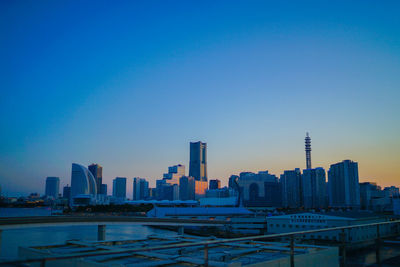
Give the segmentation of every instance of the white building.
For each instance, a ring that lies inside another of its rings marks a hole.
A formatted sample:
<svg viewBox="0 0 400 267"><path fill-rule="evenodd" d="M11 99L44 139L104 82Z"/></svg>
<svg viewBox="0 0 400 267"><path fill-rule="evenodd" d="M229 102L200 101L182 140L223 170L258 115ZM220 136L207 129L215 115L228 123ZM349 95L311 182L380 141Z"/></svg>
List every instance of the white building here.
<svg viewBox="0 0 400 267"><path fill-rule="evenodd" d="M316 213L300 213L277 216L267 217L267 229L268 233L283 233L290 232L314 230L326 228L340 227L354 225L374 223L386 221L389 220L384 217L377 216L376 214L369 212L353 212L338 212ZM376 237L376 226L363 226L365 227L351 229L350 231L346 231L346 241L354 243L374 240ZM340 236L341 230L334 231L329 231L310 234L299 236L308 239L340 241ZM380 225L380 233L382 237L391 233L394 229L391 228L396 226L392 225Z"/></svg>

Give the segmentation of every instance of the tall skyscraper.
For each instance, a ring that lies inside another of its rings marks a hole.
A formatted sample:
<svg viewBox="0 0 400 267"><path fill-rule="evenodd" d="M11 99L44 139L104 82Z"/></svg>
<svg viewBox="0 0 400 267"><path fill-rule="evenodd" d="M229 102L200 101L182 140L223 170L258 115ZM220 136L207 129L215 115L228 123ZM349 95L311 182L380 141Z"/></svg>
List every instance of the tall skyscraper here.
<svg viewBox="0 0 400 267"><path fill-rule="evenodd" d="M329 196L330 206L337 207L360 207L360 191L359 184L358 167L358 163L350 160L344 160L344 161L331 165L328 174L328 180Z"/></svg>
<svg viewBox="0 0 400 267"><path fill-rule="evenodd" d="M310 139L309 134L307 131L305 139L305 145L306 161L306 169L310 169L312 168L311 159L311 137Z"/></svg>
<svg viewBox="0 0 400 267"><path fill-rule="evenodd" d="M126 184L127 178L123 177L116 177L113 181L113 196L118 198L122 198L125 199L126 197Z"/></svg>
<svg viewBox="0 0 400 267"><path fill-rule="evenodd" d="M60 181L59 177L47 177L46 179L45 194L46 196L53 197L54 199L58 198L59 194L59 191Z"/></svg>
<svg viewBox="0 0 400 267"><path fill-rule="evenodd" d="M299 167L294 170L287 170L280 176L280 180L282 193L282 201L283 207L296 208L302 206L302 196L301 177L301 173Z"/></svg>
<svg viewBox="0 0 400 267"><path fill-rule="evenodd" d="M98 165L100 164L94 164L94 163L90 165L89 164L88 168L91 173L95 179L96 183L97 189L98 194L102 194L101 188L102 182L102 166Z"/></svg>
<svg viewBox="0 0 400 267"><path fill-rule="evenodd" d="M217 179L213 179L215 180L210 180L209 183L209 188L210 190L215 189L219 189L221 186L221 181Z"/></svg>
<svg viewBox="0 0 400 267"><path fill-rule="evenodd" d="M317 168L313 169L307 169L303 170L302 179L302 188L303 206L306 208L324 208L326 205L326 179L325 170L322 168Z"/></svg>
<svg viewBox="0 0 400 267"><path fill-rule="evenodd" d="M133 178L133 200L143 200L149 197L149 184L145 179L141 178Z"/></svg>
<svg viewBox="0 0 400 267"><path fill-rule="evenodd" d="M190 142L190 157L189 172L189 176L193 177L198 181L207 181L207 144L200 141L196 142Z"/></svg>
<svg viewBox="0 0 400 267"><path fill-rule="evenodd" d="M94 196L98 195L97 194L97 185L95 179L90 171L85 167L81 165L74 163L72 163L71 180L71 198L75 197L76 195L85 194L90 194Z"/></svg>

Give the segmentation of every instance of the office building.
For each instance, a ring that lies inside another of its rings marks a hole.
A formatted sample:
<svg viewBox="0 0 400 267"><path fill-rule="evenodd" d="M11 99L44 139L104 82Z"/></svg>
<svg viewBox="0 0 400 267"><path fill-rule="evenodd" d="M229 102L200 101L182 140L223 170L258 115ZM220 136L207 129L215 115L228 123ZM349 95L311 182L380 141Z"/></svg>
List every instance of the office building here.
<svg viewBox="0 0 400 267"><path fill-rule="evenodd" d="M103 167L98 164L94 164L94 163L90 165L89 164L88 168L91 173L95 179L96 183L97 189L98 194L102 194L101 190L102 180L102 171Z"/></svg>
<svg viewBox="0 0 400 267"><path fill-rule="evenodd" d="M209 188L210 190L214 189L218 189L221 188L221 181L217 179L213 179L215 180L210 180L209 183Z"/></svg>
<svg viewBox="0 0 400 267"><path fill-rule="evenodd" d="M350 160L344 160L344 161L331 165L328 174L328 180L329 198L330 206L335 207L360 207L360 191L359 187L358 166L357 162L354 162Z"/></svg>
<svg viewBox="0 0 400 267"><path fill-rule="evenodd" d="M327 204L326 189L327 185L326 182L326 178L325 169L318 167L320 168L309 169L303 170L301 186L302 186L302 200L304 208L308 209L311 208L325 208Z"/></svg>
<svg viewBox="0 0 400 267"><path fill-rule="evenodd" d="M246 206L257 207L281 207L281 192L280 185L276 176L268 173L268 171L261 171L256 174L251 172L241 172L237 181L238 188L233 188L238 191L240 203L242 203Z"/></svg>
<svg viewBox="0 0 400 267"><path fill-rule="evenodd" d="M123 177L116 177L113 181L113 196L117 198L124 199L126 198L126 184L127 178Z"/></svg>
<svg viewBox="0 0 400 267"><path fill-rule="evenodd" d="M191 177L183 176L180 178L179 189L179 199L184 201L187 200L194 200L195 198L195 182L194 177Z"/></svg>
<svg viewBox="0 0 400 267"><path fill-rule="evenodd" d="M198 142L191 142L190 145L190 155L189 172L189 176L193 177L198 181L207 181L207 144L200 141Z"/></svg>
<svg viewBox="0 0 400 267"><path fill-rule="evenodd" d="M68 184L67 186L63 187L63 198L68 200L69 202L71 199L71 188Z"/></svg>
<svg viewBox="0 0 400 267"><path fill-rule="evenodd" d="M71 181L71 198L82 194L89 195L89 194L95 197L97 194L97 185L95 179L90 171L85 167L79 164L74 163L72 164Z"/></svg>
<svg viewBox="0 0 400 267"><path fill-rule="evenodd" d="M101 189L100 194L101 194L105 196L107 196L108 192L108 188L107 184L101 184Z"/></svg>
<svg viewBox="0 0 400 267"><path fill-rule="evenodd" d="M301 177L301 173L299 168L292 170L286 170L280 177L280 181L282 193L282 206L286 208L298 208L302 206L302 196Z"/></svg>
<svg viewBox="0 0 400 267"><path fill-rule="evenodd" d="M149 196L149 184L145 179L141 178L133 178L133 196L132 200L144 200L148 198Z"/></svg>
<svg viewBox="0 0 400 267"><path fill-rule="evenodd" d="M168 167L168 173L164 173L163 175L163 179L166 180L166 183L179 185L179 179L183 176L185 175L185 166L180 164L179 164L177 165L176 165Z"/></svg>
<svg viewBox="0 0 400 267"><path fill-rule="evenodd" d="M51 197L55 199L57 199L59 195L59 191L60 181L59 177L47 177L46 179L45 194L47 197Z"/></svg>

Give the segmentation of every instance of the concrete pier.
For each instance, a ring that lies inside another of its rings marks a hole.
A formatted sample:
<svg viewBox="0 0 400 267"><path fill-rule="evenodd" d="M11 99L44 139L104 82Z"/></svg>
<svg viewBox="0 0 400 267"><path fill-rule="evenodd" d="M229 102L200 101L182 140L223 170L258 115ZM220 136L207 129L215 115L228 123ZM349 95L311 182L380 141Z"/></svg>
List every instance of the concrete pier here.
<svg viewBox="0 0 400 267"><path fill-rule="evenodd" d="M98 241L104 241L106 236L106 225L98 225Z"/></svg>

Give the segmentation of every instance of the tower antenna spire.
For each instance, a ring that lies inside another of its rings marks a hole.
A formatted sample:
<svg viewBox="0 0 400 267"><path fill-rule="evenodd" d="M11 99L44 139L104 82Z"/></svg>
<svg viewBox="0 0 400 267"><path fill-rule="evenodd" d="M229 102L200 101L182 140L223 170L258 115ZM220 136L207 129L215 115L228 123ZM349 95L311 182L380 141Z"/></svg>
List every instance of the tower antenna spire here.
<svg viewBox="0 0 400 267"><path fill-rule="evenodd" d="M306 132L305 143L306 160L306 167L307 169L311 169L312 168L311 159L311 139L308 132Z"/></svg>

